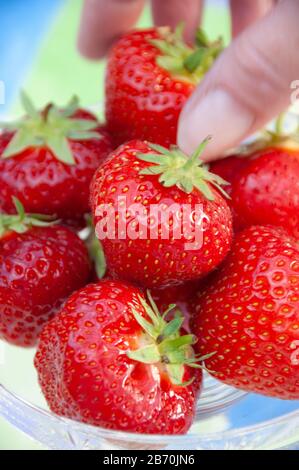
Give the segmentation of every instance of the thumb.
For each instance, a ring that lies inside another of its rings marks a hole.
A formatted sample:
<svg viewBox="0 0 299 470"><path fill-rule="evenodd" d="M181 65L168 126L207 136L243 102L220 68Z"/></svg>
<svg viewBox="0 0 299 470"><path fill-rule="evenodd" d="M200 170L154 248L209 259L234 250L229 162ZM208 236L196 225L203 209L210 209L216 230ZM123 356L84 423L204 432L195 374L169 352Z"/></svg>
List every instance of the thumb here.
<svg viewBox="0 0 299 470"><path fill-rule="evenodd" d="M278 3L271 12L248 28L223 52L213 67L185 105L180 117L178 133L178 144L186 153L191 153L206 136L210 134L214 137L206 150L203 157L208 161L222 157L224 151L239 144L241 140L262 127L290 104L291 82L299 77L299 56L296 50L299 44L299 30L298 26L299 10L299 2L295 0L285 0Z"/></svg>

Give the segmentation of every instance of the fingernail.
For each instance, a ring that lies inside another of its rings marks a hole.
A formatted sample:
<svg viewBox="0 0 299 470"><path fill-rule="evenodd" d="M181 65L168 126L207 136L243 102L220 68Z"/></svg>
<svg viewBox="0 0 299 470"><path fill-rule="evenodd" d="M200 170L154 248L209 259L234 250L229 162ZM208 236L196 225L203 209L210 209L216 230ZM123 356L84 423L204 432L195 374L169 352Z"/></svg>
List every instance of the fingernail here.
<svg viewBox="0 0 299 470"><path fill-rule="evenodd" d="M211 135L212 139L202 156L203 160L211 160L215 158L219 158L219 154L235 146L248 135L252 126L254 120L254 116L248 109L243 107L234 97L224 90L218 89L209 93L199 101L195 94L186 106L182 113L180 120L178 134L178 143L182 150L189 154L193 152L207 135Z"/></svg>

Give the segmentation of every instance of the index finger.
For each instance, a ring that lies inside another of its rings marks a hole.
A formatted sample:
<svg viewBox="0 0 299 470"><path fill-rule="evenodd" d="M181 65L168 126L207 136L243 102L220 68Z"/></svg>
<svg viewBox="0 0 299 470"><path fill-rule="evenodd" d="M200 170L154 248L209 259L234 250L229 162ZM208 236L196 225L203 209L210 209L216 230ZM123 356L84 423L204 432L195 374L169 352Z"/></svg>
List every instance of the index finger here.
<svg viewBox="0 0 299 470"><path fill-rule="evenodd" d="M193 42L196 31L199 26L201 18L203 4L203 0L169 0L165 1L157 0L152 0L152 8L154 21L157 26L168 26L175 28L178 23L184 22L185 26L185 33L184 31L185 39L189 42Z"/></svg>
<svg viewBox="0 0 299 470"><path fill-rule="evenodd" d="M85 0L83 6L78 38L78 47L80 52L85 56L92 59L97 59L104 56L114 41L125 32L133 27L142 11L144 4L144 0Z"/></svg>
<svg viewBox="0 0 299 470"><path fill-rule="evenodd" d="M276 3L275 0L244 0L241 2L238 0L230 0L231 13L232 21L232 32L234 37L236 36L244 30L251 24L258 19L265 15L274 5Z"/></svg>

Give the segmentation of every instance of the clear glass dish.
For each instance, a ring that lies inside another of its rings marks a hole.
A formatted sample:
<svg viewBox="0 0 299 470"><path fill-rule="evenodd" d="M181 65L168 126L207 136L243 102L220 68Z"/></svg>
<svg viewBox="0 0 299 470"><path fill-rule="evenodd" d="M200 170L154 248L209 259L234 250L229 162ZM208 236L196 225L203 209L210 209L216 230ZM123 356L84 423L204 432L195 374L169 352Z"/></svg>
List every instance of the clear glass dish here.
<svg viewBox="0 0 299 470"><path fill-rule="evenodd" d="M286 401L268 398L252 394L247 394L222 384L206 375L204 390L199 402L195 421L188 434L181 436L142 435L106 430L59 417L49 412L38 387L36 375L32 362L35 352L1 344L2 356L0 367L0 414L14 426L50 449L101 449L114 450L147 449L151 450L226 449L299 449L299 412L298 401Z"/></svg>
<svg viewBox="0 0 299 470"><path fill-rule="evenodd" d="M143 449L154 450L181 450L228 449L299 449L299 401L287 401L269 398L253 394L248 394L224 385L206 374L204 382L204 389L198 403L196 418L188 434L177 436L143 435L112 431L87 425L59 417L48 411L47 406L39 389L33 363L34 351L10 346L0 340L0 414L15 427L50 449L70 449L117 450ZM298 119L299 110L295 109L288 116L287 127L292 128ZM103 108L97 105L90 108L97 113Z"/></svg>

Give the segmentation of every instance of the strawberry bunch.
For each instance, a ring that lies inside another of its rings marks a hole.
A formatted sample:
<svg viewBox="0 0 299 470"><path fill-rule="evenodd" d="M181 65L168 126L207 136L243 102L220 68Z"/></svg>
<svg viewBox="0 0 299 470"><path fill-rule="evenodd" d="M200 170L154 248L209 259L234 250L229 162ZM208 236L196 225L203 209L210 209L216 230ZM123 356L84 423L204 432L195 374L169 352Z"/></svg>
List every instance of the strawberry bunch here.
<svg viewBox="0 0 299 470"><path fill-rule="evenodd" d="M176 31L162 28L131 32L121 39L111 52L107 67L105 127L88 111L79 108L76 99L63 108L50 104L38 112L25 94L23 100L26 115L19 121L5 125L0 137L0 338L20 346L33 346L38 342L35 363L41 388L51 410L59 415L109 429L152 434L185 434L192 424L203 383L203 368L219 380L243 390L283 399L299 399L299 275L298 212L299 206L297 133L288 136L279 129L265 134L244 151L208 166L200 159L211 137L205 139L191 156L185 155L175 144L178 118L184 103L222 50L221 40L211 42L202 31L198 31L195 46L184 43L180 26Z"/></svg>

